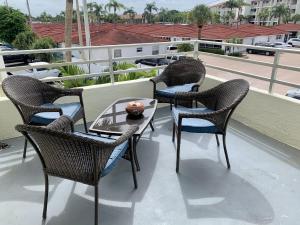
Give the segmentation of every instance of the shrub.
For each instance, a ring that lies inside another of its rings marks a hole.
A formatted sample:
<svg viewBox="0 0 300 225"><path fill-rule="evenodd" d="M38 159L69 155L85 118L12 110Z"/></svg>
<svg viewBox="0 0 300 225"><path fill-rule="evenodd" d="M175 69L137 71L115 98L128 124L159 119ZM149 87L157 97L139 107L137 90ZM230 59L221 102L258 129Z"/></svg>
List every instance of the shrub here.
<svg viewBox="0 0 300 225"><path fill-rule="evenodd" d="M223 49L217 48L199 48L199 51L211 53L215 54L224 55L225 53Z"/></svg>
<svg viewBox="0 0 300 225"><path fill-rule="evenodd" d="M13 46L21 50L26 50L31 49L31 48L33 44L37 39L38 38L36 34L30 30L26 31L25 31L18 34L13 42Z"/></svg>
<svg viewBox="0 0 300 225"><path fill-rule="evenodd" d="M96 83L95 82L93 79L85 78L79 78L81 79L68 80L64 81L64 86L67 88L79 87L92 85ZM60 68L60 70L63 76L72 76L76 75L85 74L85 71L81 68L75 65L71 65L69 66L65 66Z"/></svg>
<svg viewBox="0 0 300 225"><path fill-rule="evenodd" d="M189 52L194 50L194 48L192 44L185 43L177 45L178 51L179 52Z"/></svg>
<svg viewBox="0 0 300 225"><path fill-rule="evenodd" d="M54 41L49 37L43 37L45 38L40 38L35 41L32 46L32 49L47 49L54 48L56 45ZM38 53L40 54L36 54L36 59L37 57L40 61L44 61L49 62L52 60L53 56L53 54L51 53Z"/></svg>
<svg viewBox="0 0 300 225"><path fill-rule="evenodd" d="M237 57L241 57L244 55L240 52L232 52L234 53L229 53L228 56Z"/></svg>

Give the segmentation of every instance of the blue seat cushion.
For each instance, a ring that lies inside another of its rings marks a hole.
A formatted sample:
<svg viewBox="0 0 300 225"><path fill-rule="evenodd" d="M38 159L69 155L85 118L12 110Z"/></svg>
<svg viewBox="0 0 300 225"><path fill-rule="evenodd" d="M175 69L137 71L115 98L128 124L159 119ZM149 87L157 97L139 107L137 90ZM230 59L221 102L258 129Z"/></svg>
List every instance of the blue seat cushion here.
<svg viewBox="0 0 300 225"><path fill-rule="evenodd" d="M197 133L218 133L219 131L217 127L211 122L207 120L203 119L195 118L183 118L182 121L181 131ZM213 112L214 111L207 108L196 108L174 107L172 110L172 115L175 122L178 126L178 121L179 115L180 113L191 114L197 114Z"/></svg>
<svg viewBox="0 0 300 225"><path fill-rule="evenodd" d="M79 103L72 103L56 104L52 104L48 103L50 104L45 104L41 105L42 107L55 108L61 108L63 113L63 115L69 116L71 118L75 118L73 117L77 114L81 107L81 104ZM49 124L55 120L60 117L60 116L59 112L42 112L34 115L31 120L31 124L38 124L47 125Z"/></svg>
<svg viewBox="0 0 300 225"><path fill-rule="evenodd" d="M115 148L110 156L110 157L104 169L101 174L101 178L102 177L106 175L110 172L112 171L112 170L116 165L119 160L123 157L127 150L129 145L128 142L129 141L126 141L116 147ZM116 136L108 137L104 137L89 133L76 132L72 133L78 136L85 137L99 141L105 142L106 143L110 143L115 141L118 137Z"/></svg>
<svg viewBox="0 0 300 225"><path fill-rule="evenodd" d="M190 83L192 84L186 84L182 85L172 86L159 90L156 90L156 94L163 97L174 98L176 92L190 92L192 91L192 87L196 84L194 83Z"/></svg>

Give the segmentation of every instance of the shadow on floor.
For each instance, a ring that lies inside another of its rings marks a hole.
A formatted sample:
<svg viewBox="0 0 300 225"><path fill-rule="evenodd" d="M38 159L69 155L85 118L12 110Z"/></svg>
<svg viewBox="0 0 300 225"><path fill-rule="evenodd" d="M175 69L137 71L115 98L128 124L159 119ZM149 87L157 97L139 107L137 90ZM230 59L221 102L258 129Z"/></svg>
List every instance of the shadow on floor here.
<svg viewBox="0 0 300 225"><path fill-rule="evenodd" d="M228 218L256 224L262 224L271 223L274 218L273 208L263 194L245 180L228 170L218 163L208 159L189 159L180 161L180 173L178 174L178 178L185 204L188 218Z"/></svg>

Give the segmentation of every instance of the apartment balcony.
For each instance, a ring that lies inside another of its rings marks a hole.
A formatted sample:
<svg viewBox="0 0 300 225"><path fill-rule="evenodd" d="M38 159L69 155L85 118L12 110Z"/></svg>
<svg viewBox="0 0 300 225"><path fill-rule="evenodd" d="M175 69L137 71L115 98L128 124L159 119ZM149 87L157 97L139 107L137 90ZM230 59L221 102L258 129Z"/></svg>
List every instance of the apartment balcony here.
<svg viewBox="0 0 300 225"><path fill-rule="evenodd" d="M281 91L288 88L279 89L275 86L299 87L298 81L284 80L293 75L299 75L300 68L279 60L281 54L295 54L294 57L299 57L299 50L287 50L273 49L277 54L269 59L273 62L241 58L221 56L195 51L187 54L204 59L208 74L201 90L206 90L236 76L249 80L252 86L250 92L235 112L229 125L227 137L227 146L232 168L227 170L222 145L218 147L214 136L209 134L199 134L183 133L181 148L181 169L178 175L175 171L176 150L171 140L172 128L172 121L169 107L161 104L157 110L154 121L154 133L148 127L137 146L137 152L141 168L137 175L139 186L136 191L133 187L130 164L124 159L114 171L99 181L99 224L118 225L148 224L152 225L163 224L228 224L232 225L249 224L297 224L299 218L300 180L300 141L299 137L300 119L300 101L282 95ZM0 120L1 124L0 133L1 140L10 146L0 151L0 213L1 223L8 225L22 224L46 224L51 225L74 224L93 224L94 196L93 187L63 179L50 177L50 188L47 220L42 222L42 216L44 189L44 179L41 164L37 155L30 145L26 160L22 159L24 139L14 130L14 126L22 122L17 111L6 97L0 97ZM125 96L138 97L152 97L152 87L147 78L130 81L97 85L84 87L84 99L88 121L92 122L112 101ZM258 68L265 74L270 73L268 78L255 75L237 68L238 63L247 64ZM226 43L221 45L243 48L248 46ZM74 77L81 78L85 76L98 76L102 74L85 74ZM71 79L70 77L46 79L52 81ZM122 72L110 70L109 75ZM221 71L225 77L220 77L216 70ZM4 68L0 70L15 70L15 68ZM134 70L149 70L149 68L138 68ZM82 126L78 125L75 130L81 130ZM232 65L223 60L232 60ZM263 86L258 84L259 80L264 82ZM256 47L260 49L267 49L263 47ZM281 70L285 71L283 76Z"/></svg>

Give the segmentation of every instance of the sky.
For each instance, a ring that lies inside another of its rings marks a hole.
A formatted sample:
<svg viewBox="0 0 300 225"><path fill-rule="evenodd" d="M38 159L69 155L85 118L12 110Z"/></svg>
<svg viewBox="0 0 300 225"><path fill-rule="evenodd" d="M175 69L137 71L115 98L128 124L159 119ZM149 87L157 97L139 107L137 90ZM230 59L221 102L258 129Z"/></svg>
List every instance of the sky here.
<svg viewBox="0 0 300 225"><path fill-rule="evenodd" d="M50 14L55 15L62 11L64 11L65 7L65 0L29 0L32 16L36 16L40 14L45 11ZM217 2L216 0L155 0L156 4L158 8L165 7L163 8L182 10L180 11L192 9L195 5L200 4L207 4ZM137 12L140 13L144 10L146 3L152 2L152 0L118 0L127 7L134 7ZM22 12L27 13L26 0L7 0L9 6L20 9ZM103 4L107 3L107 0L87 0L87 2L95 2ZM6 0L0 0L0 4L4 4ZM81 2L81 0L78 1Z"/></svg>

